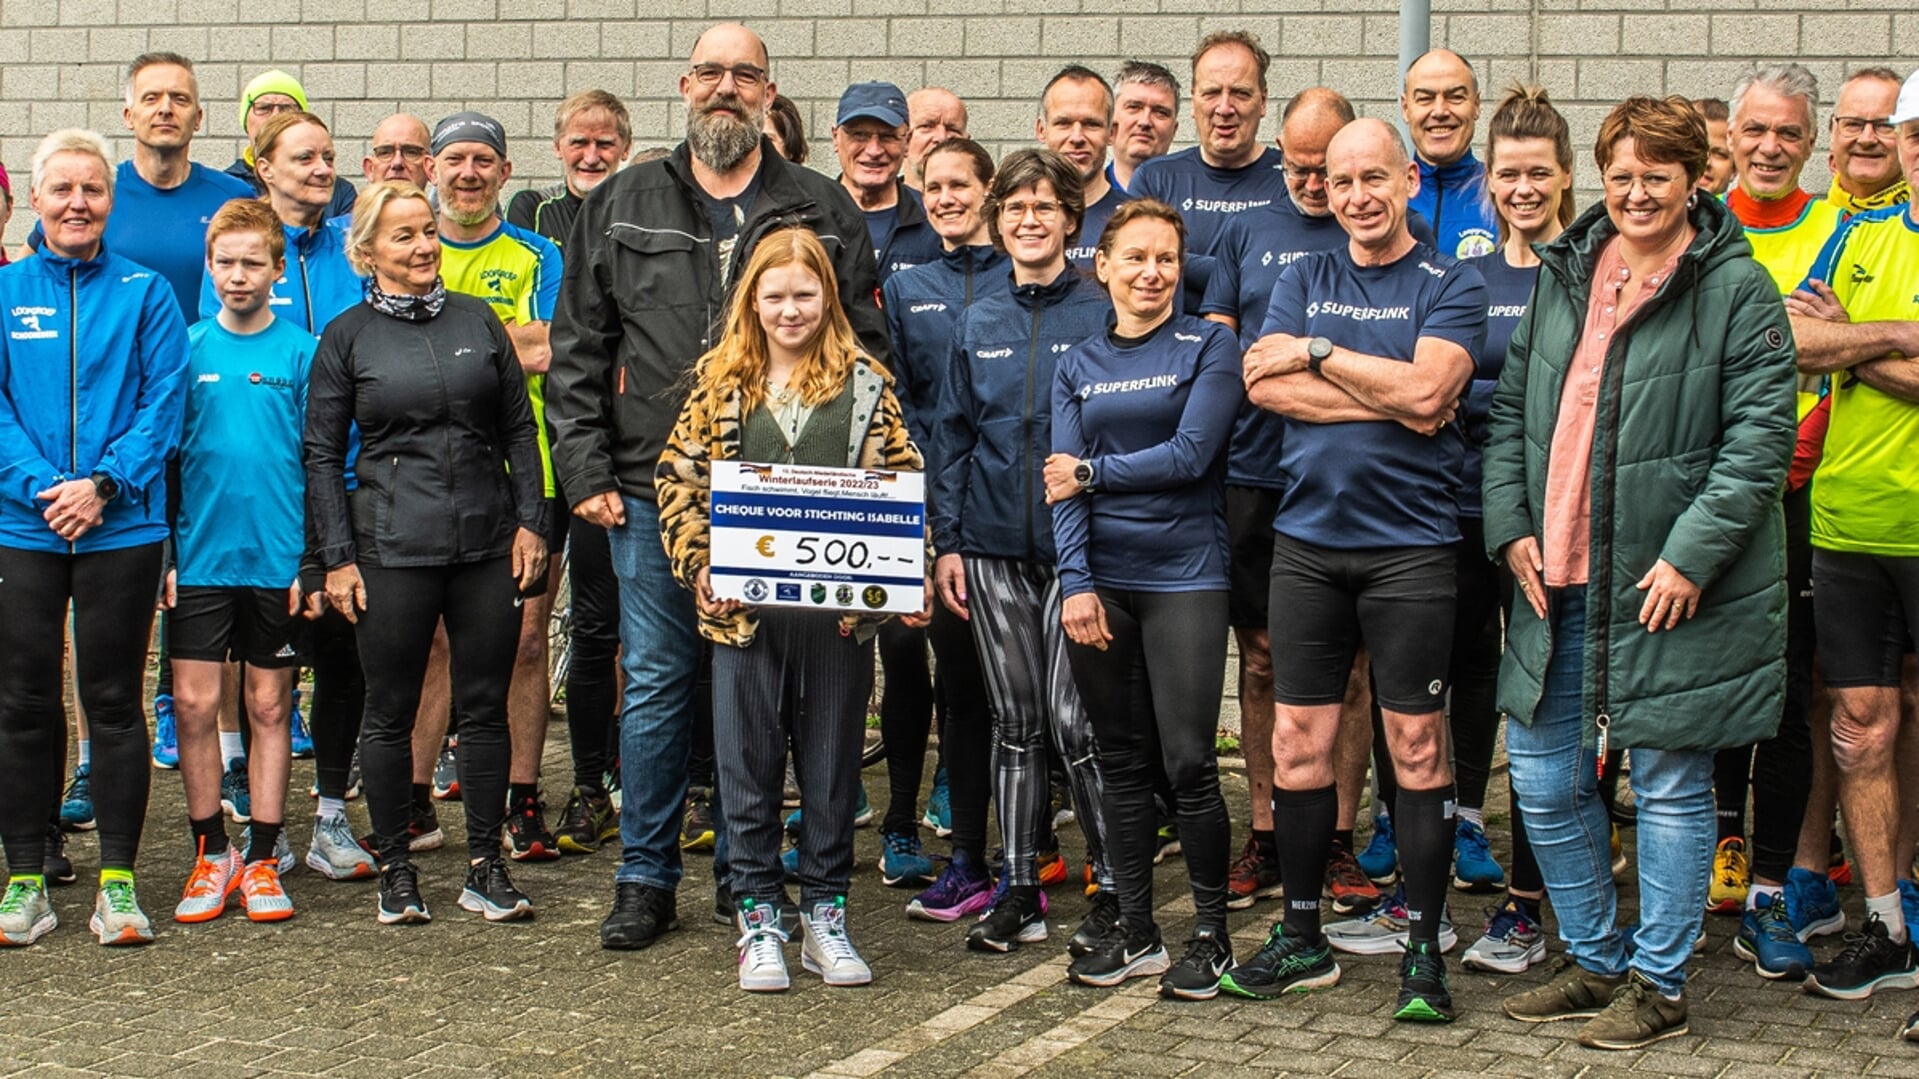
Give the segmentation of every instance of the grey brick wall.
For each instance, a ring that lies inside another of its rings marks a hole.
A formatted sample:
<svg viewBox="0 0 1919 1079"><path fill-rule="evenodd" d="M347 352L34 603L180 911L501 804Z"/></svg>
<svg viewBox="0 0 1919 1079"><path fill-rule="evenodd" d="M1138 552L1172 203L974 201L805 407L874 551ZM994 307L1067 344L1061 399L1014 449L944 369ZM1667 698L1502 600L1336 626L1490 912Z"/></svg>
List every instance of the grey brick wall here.
<svg viewBox="0 0 1919 1079"><path fill-rule="evenodd" d="M196 59L209 118L195 157L223 167L240 144L237 93L251 75L275 65L297 74L334 130L342 164L355 181L371 127L385 114L406 108L429 119L469 106L494 113L515 135L516 184L549 182L557 173L548 142L553 107L569 92L599 86L629 101L639 145L676 142L683 127L675 80L699 30L719 18L741 18L766 36L780 90L801 105L818 167L831 168L827 135L839 89L856 78L948 86L969 100L973 132L998 152L1029 141L1038 88L1057 67L1075 60L1109 72L1128 56L1160 60L1185 78L1189 48L1207 30L1241 27L1257 31L1273 52L1272 109L1298 88L1323 82L1349 93L1369 115L1396 115L1397 5L1389 0L649 0L0 0L0 154L21 180L37 137L60 125L94 126L127 152L119 86L126 61L144 49L173 49ZM1832 90L1849 67L1888 62L1903 71L1919 63L1919 15L1906 0L1712 0L1433 0L1432 39L1473 59L1490 99L1512 79L1533 79L1548 85L1568 114L1582 155L1607 107L1628 92L1726 95L1742 67L1759 58L1801 58ZM22 196L6 238L17 243L30 216ZM1808 186L1825 185L1822 154L1808 170ZM1181 143L1191 139L1191 117L1182 117Z"/></svg>

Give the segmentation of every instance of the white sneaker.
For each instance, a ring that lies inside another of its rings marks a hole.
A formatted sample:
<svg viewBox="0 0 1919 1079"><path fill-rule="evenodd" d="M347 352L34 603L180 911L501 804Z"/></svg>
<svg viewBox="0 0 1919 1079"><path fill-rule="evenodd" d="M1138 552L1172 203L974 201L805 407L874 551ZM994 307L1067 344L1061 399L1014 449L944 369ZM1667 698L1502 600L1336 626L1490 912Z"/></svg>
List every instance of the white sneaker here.
<svg viewBox="0 0 1919 1079"><path fill-rule="evenodd" d="M782 948L788 939L780 924L778 912L775 907L760 905L749 899L744 902L739 918L744 933L737 942L739 949L739 983L742 990L753 992L781 992L789 988L790 982Z"/></svg>
<svg viewBox="0 0 1919 1079"><path fill-rule="evenodd" d="M344 815L315 818L313 834L306 860L307 866L323 876L336 881L371 879L378 874L377 862L356 841Z"/></svg>
<svg viewBox="0 0 1919 1079"><path fill-rule="evenodd" d="M0 946L30 946L56 927L59 922L50 904L45 885L33 879L10 880L0 900Z"/></svg>
<svg viewBox="0 0 1919 1079"><path fill-rule="evenodd" d="M150 921L138 903L133 882L123 878L102 883L96 898L96 906L88 925L103 946L141 945L151 943L154 937Z"/></svg>
<svg viewBox="0 0 1919 1079"><path fill-rule="evenodd" d="M802 962L805 969L821 975L826 985L840 987L868 985L872 980L872 972L847 935L846 928L845 900L842 896L815 905L811 914L802 913L803 935Z"/></svg>
<svg viewBox="0 0 1919 1079"><path fill-rule="evenodd" d="M1363 918L1335 922L1325 926L1323 932L1332 948L1345 952L1364 955L1397 954L1404 951L1409 939L1407 911L1402 890L1396 892L1373 913ZM1449 952L1457 946L1458 938L1450 919L1449 907L1443 907L1438 943L1441 953Z"/></svg>

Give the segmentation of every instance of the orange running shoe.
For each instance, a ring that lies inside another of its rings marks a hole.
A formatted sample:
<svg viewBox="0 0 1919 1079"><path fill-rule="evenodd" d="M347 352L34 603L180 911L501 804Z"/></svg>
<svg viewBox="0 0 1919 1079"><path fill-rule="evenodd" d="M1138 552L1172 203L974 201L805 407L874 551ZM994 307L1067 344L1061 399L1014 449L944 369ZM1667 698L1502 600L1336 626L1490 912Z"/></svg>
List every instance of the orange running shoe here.
<svg viewBox="0 0 1919 1079"><path fill-rule="evenodd" d="M202 854L197 857L174 915L175 922L191 924L214 920L223 914L230 898L238 886L245 867L244 861L238 850L230 845L224 853L209 856ZM205 842L202 838L198 847L203 852Z"/></svg>
<svg viewBox="0 0 1919 1079"><path fill-rule="evenodd" d="M1068 872L1063 858L1058 850L1039 853L1037 857L1038 881L1042 888L1054 887L1065 883L1068 878Z"/></svg>
<svg viewBox="0 0 1919 1079"><path fill-rule="evenodd" d="M291 918L295 912L292 902L282 887L276 861L269 859L247 864L239 884L247 917L254 922L276 922Z"/></svg>

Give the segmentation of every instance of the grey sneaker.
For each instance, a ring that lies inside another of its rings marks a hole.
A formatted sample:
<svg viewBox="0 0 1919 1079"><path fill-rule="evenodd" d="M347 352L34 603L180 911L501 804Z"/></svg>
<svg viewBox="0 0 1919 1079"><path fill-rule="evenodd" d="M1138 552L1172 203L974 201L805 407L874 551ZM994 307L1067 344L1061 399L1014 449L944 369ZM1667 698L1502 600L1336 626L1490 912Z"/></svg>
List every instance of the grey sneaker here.
<svg viewBox="0 0 1919 1079"><path fill-rule="evenodd" d="M56 927L59 922L50 904L45 885L32 877L10 880L0 900L0 946L30 946Z"/></svg>
<svg viewBox="0 0 1919 1079"><path fill-rule="evenodd" d="M1371 914L1363 917L1331 923L1322 928L1330 947L1343 952L1365 955L1398 954L1404 951L1409 939L1409 923L1402 889L1397 891ZM1458 936L1451 920L1449 906L1444 906L1437 941L1441 952L1449 952L1458 944Z"/></svg>
<svg viewBox="0 0 1919 1079"><path fill-rule="evenodd" d="M1501 1004L1508 1017L1524 1022L1539 1023L1571 1019L1588 1019L1598 1016L1614 998L1615 993L1626 981L1626 974L1604 975L1591 972L1580 966L1568 956L1561 954L1555 961L1546 983L1533 989L1506 997Z"/></svg>
<svg viewBox="0 0 1919 1079"><path fill-rule="evenodd" d="M373 879L378 873L377 862L355 841L348 822L342 814L315 818L312 838L306 860L307 866L328 879L339 881Z"/></svg>
<svg viewBox="0 0 1919 1079"><path fill-rule="evenodd" d="M274 853L278 871L283 875L292 873L297 864L286 830L283 826L274 844ZM243 835L239 848L244 852L251 852L251 824L243 830Z"/></svg>
<svg viewBox="0 0 1919 1079"><path fill-rule="evenodd" d="M1579 1043L1590 1048L1613 1050L1635 1050L1664 1039L1689 1033L1687 1006L1683 993L1677 1000L1667 999L1645 976L1634 970L1626 982L1618 987L1608 1005L1594 1018L1580 1027L1575 1036Z"/></svg>
<svg viewBox="0 0 1919 1079"><path fill-rule="evenodd" d="M802 913L803 936L802 961L805 970L821 975L826 985L840 987L868 985L872 980L872 971L846 933L845 898L841 895L833 900L816 904L810 914Z"/></svg>
<svg viewBox="0 0 1919 1079"><path fill-rule="evenodd" d="M96 899L96 906L88 924L101 944L107 946L143 945L153 942L154 936L150 921L138 903L133 882L129 878L103 881Z"/></svg>

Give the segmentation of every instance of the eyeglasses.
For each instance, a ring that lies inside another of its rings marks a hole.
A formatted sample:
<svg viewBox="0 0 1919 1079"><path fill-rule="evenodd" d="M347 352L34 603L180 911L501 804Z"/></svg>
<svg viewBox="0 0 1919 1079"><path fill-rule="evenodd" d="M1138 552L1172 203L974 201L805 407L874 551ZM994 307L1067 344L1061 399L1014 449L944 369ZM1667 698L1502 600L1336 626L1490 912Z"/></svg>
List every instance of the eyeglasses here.
<svg viewBox="0 0 1919 1079"><path fill-rule="evenodd" d="M1603 183L1609 192L1622 195L1630 193L1634 186L1638 186L1648 197L1658 198L1668 193L1676 183L1674 175L1663 173L1653 172L1636 175L1622 172L1605 175Z"/></svg>
<svg viewBox="0 0 1919 1079"><path fill-rule="evenodd" d="M727 74L731 74L736 86L742 89L756 88L766 80L768 73L766 69L750 64L741 64L729 66L716 63L700 63L692 66L690 73L702 85L717 86Z"/></svg>
<svg viewBox="0 0 1919 1079"><path fill-rule="evenodd" d="M857 146L875 141L884 147L890 148L899 146L905 139L894 129L872 129L856 130L842 126L838 131L850 144Z"/></svg>
<svg viewBox="0 0 1919 1079"><path fill-rule="evenodd" d="M1832 121L1834 130L1839 134L1849 138L1856 138L1864 134L1868 128L1878 137L1884 139L1892 139L1897 127L1888 119L1873 120L1861 117L1845 116L1835 116Z"/></svg>
<svg viewBox="0 0 1919 1079"><path fill-rule="evenodd" d="M254 102L250 107L250 112L256 116L267 117L283 113L299 112L300 107L294 102L271 102L262 100Z"/></svg>
<svg viewBox="0 0 1919 1079"><path fill-rule="evenodd" d="M427 148L419 145L405 144L407 145L380 145L372 147L371 154L376 161L387 162L399 155L412 164L423 160L427 154Z"/></svg>
<svg viewBox="0 0 1919 1079"><path fill-rule="evenodd" d="M1059 203L1048 201L1036 201L1034 202L1009 202L1001 206L1000 213L1003 218L1014 221L1023 220L1029 213L1037 220L1043 222L1051 221L1057 217L1061 208Z"/></svg>
<svg viewBox="0 0 1919 1079"><path fill-rule="evenodd" d="M1328 170L1324 167L1313 168L1296 166L1290 162L1283 162L1283 170L1288 179L1295 183L1302 183L1316 178L1323 184L1328 180Z"/></svg>

